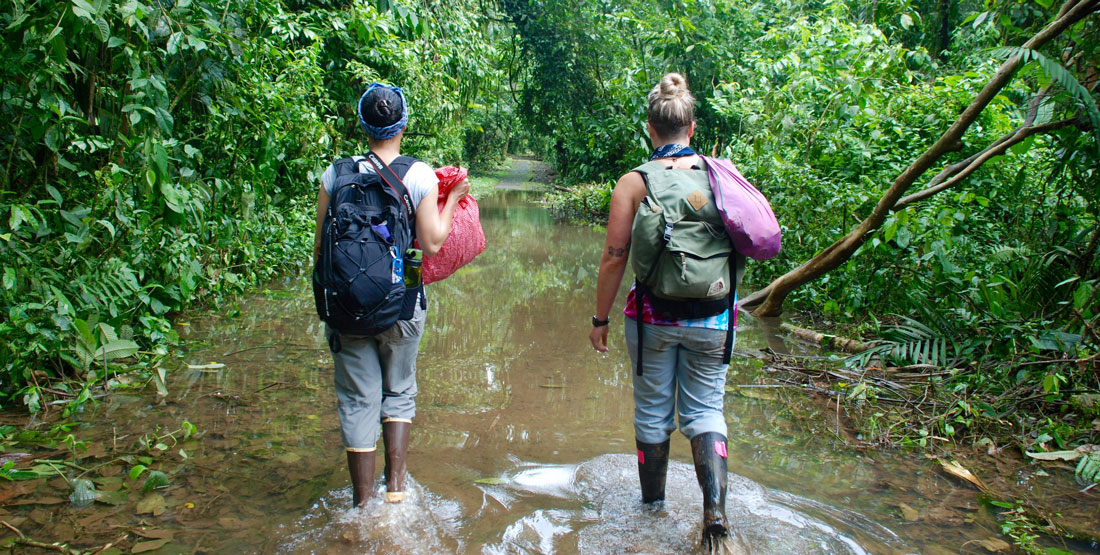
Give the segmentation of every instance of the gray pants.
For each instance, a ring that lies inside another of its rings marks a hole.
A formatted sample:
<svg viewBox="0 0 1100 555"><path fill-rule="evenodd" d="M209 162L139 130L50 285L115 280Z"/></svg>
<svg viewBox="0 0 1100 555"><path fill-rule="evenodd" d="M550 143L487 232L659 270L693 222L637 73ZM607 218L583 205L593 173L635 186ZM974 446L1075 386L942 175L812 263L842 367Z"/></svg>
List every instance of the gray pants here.
<svg viewBox="0 0 1100 555"><path fill-rule="evenodd" d="M664 442L676 428L674 417L678 417L680 431L689 439L706 432L717 432L726 437L727 431L723 406L726 375L729 365L722 362L727 331L702 328L667 326L645 324L643 331L644 364L642 377L632 371L634 390L635 412L634 423L636 438L642 442L655 444ZM624 331L633 369L636 364L638 343L636 321L627 318Z"/></svg>
<svg viewBox="0 0 1100 555"><path fill-rule="evenodd" d="M412 319L399 321L391 328L375 336L358 336L340 335L340 352L333 354L335 370L334 378L342 438L345 448L350 451L373 451L380 435L380 423L386 420L410 422L415 414L415 397L417 393L416 372L416 359L426 320L426 310L417 307Z"/></svg>

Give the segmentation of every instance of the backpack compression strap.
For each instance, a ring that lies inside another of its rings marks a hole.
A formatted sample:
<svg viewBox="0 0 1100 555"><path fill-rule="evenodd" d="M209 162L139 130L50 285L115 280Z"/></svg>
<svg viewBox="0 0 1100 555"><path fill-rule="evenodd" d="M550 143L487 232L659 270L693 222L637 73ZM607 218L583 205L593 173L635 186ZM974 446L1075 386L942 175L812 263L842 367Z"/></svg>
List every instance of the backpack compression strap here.
<svg viewBox="0 0 1100 555"><path fill-rule="evenodd" d="M737 286L734 282L733 290L729 296L729 308L727 320L727 333L723 356L723 364L728 366L731 361L734 336L736 330L735 326L736 318L736 302L735 302Z"/></svg>
<svg viewBox="0 0 1100 555"><path fill-rule="evenodd" d="M414 237L416 232L415 223L415 210L412 206L410 195L401 178L386 164L372 152L368 151L366 157L381 178L397 195L401 200L406 209L406 214L411 226ZM412 318L415 310L415 304L409 305L419 298L422 310L427 308L423 284L419 287L407 291L405 306L402 310L401 319L406 320ZM398 157L394 161L399 161L409 157ZM411 167L411 163L404 169L405 173Z"/></svg>
<svg viewBox="0 0 1100 555"><path fill-rule="evenodd" d="M368 151L366 157L381 178L397 195L406 209L407 216L411 222L415 217L415 211L412 206L411 199L407 189L404 185L402 179L396 175L390 167L372 152Z"/></svg>

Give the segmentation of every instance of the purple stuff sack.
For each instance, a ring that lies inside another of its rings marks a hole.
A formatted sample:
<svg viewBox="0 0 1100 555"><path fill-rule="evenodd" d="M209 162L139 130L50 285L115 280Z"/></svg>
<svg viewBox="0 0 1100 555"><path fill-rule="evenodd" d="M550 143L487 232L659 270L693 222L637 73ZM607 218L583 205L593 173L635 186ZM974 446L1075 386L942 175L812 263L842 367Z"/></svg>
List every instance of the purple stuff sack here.
<svg viewBox="0 0 1100 555"><path fill-rule="evenodd" d="M758 260L767 260L777 256L781 247L781 230L773 212L765 196L745 179L730 160L702 156L707 165L710 184L716 203L723 220L728 235L737 251L746 256Z"/></svg>

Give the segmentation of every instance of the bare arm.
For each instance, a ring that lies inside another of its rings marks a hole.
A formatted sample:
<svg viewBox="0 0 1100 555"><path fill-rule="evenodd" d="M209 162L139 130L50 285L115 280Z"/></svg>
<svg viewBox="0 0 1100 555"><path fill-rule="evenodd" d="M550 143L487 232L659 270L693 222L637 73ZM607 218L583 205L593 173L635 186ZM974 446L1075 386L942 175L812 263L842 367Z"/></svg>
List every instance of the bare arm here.
<svg viewBox="0 0 1100 555"><path fill-rule="evenodd" d="M607 320L626 269L629 252L632 223L639 204L645 196L645 185L641 175L635 172L630 172L619 179L612 194L606 238L602 254L597 284L596 317L602 320ZM592 327L590 334L590 340L597 351L607 352L608 326Z"/></svg>

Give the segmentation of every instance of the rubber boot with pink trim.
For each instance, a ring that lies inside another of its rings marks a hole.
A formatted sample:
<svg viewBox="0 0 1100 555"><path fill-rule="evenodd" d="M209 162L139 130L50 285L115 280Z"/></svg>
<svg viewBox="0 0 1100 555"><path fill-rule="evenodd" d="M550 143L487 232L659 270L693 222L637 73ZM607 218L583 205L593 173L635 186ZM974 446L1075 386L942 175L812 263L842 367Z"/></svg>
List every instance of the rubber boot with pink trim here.
<svg viewBox="0 0 1100 555"><path fill-rule="evenodd" d="M648 444L636 439L639 478L643 503L647 509L660 510L664 505L666 477L669 455L670 440L657 444Z"/></svg>
<svg viewBox="0 0 1100 555"><path fill-rule="evenodd" d="M698 435L691 439L692 451L697 479L703 494L703 511L702 544L704 553L712 553L719 550L722 542L729 534L729 526L725 513L726 492L728 479L727 450L727 437L715 432L707 432Z"/></svg>

